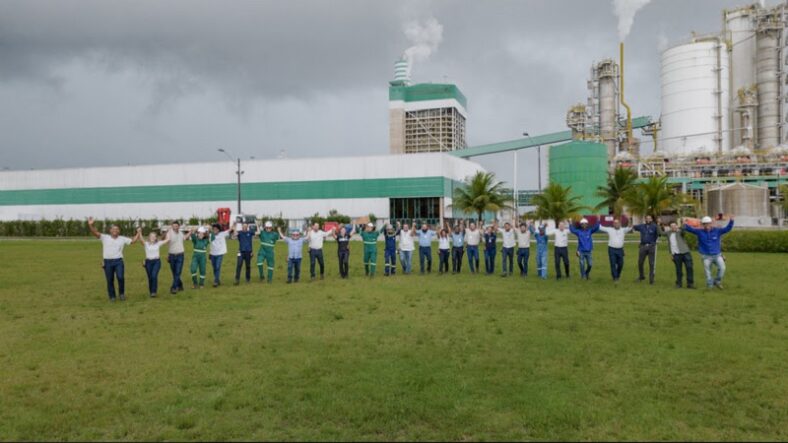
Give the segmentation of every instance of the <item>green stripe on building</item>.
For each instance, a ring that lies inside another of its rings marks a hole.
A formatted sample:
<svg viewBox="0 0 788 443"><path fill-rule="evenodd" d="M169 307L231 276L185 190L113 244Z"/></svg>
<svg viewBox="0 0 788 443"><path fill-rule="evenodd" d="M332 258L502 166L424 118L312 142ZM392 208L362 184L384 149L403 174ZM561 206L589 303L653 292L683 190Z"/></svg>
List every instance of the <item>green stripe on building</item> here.
<svg viewBox="0 0 788 443"><path fill-rule="evenodd" d="M398 178L281 182L242 183L242 198L247 201L324 199L391 198L451 197L452 180L444 177L422 177L418 178ZM88 204L156 203L175 202L230 201L236 200L236 184L206 184L83 188L21 190L0 190L0 206L10 206Z"/></svg>
<svg viewBox="0 0 788 443"><path fill-rule="evenodd" d="M392 85L389 89L389 100L394 101L401 100L405 102L413 102L433 100L454 99L458 101L464 108L467 108L467 100L457 86L452 84L437 84L428 83L424 84L417 84L409 86L398 86Z"/></svg>

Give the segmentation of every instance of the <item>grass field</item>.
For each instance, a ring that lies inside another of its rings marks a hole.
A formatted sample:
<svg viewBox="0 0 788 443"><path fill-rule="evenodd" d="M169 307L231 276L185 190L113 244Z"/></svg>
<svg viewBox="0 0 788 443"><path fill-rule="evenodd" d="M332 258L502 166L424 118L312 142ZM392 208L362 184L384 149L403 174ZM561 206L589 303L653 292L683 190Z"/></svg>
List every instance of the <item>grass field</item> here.
<svg viewBox="0 0 788 443"><path fill-rule="evenodd" d="M788 255L729 254L725 291L674 290L672 265L661 246L656 286L635 283L635 249L629 248L623 282L613 287L603 246L598 244L590 282L471 276L407 276L363 278L360 245L352 244L351 280L339 281L333 243L326 248L327 280L285 285L283 249L279 250L275 284L228 286L148 300L139 244L126 249L127 303L108 304L104 290L99 241L0 241L0 440L206 440L210 439L387 440L599 439L788 440L788 319ZM230 283L235 261L232 250L223 276ZM703 287L702 269L696 254L696 280ZM169 286L169 271L162 269L161 285Z"/></svg>

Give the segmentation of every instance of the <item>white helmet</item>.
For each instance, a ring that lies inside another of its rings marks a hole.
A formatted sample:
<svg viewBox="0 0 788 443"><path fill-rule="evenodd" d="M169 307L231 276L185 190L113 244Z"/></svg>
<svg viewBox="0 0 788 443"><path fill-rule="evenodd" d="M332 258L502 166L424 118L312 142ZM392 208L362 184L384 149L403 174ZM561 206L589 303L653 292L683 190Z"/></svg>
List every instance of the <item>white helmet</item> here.
<svg viewBox="0 0 788 443"><path fill-rule="evenodd" d="M197 232L203 234L207 232L206 228L201 226L197 229Z"/></svg>
<svg viewBox="0 0 788 443"><path fill-rule="evenodd" d="M588 220L586 218L582 218L584 219L581 219L580 224L589 224Z"/></svg>
<svg viewBox="0 0 788 443"><path fill-rule="evenodd" d="M265 228L272 228L273 226L272 222L270 221L266 221L264 225Z"/></svg>
<svg viewBox="0 0 788 443"><path fill-rule="evenodd" d="M707 216L705 216L701 219L701 223L704 224L708 224L712 223L712 221L711 217Z"/></svg>
<svg viewBox="0 0 788 443"><path fill-rule="evenodd" d="M374 224L373 223L369 223L368 222L367 227L374 228Z"/></svg>

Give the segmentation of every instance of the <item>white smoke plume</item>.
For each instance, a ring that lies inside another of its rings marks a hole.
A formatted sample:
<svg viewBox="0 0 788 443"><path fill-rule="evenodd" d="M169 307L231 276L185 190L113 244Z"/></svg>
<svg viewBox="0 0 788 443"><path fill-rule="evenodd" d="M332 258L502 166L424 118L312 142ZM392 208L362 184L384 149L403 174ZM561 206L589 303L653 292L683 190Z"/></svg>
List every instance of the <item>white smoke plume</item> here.
<svg viewBox="0 0 788 443"><path fill-rule="evenodd" d="M438 48L443 38L443 26L434 18L430 18L423 23L416 21L412 21L403 25L403 31L406 37L411 44L404 52L403 56L409 63L409 69L412 69L413 65L416 61L426 61Z"/></svg>
<svg viewBox="0 0 788 443"><path fill-rule="evenodd" d="M652 0L612 0L614 13L618 19L618 27L619 41L623 42L629 33L633 24L635 15L639 9L640 9L650 2Z"/></svg>

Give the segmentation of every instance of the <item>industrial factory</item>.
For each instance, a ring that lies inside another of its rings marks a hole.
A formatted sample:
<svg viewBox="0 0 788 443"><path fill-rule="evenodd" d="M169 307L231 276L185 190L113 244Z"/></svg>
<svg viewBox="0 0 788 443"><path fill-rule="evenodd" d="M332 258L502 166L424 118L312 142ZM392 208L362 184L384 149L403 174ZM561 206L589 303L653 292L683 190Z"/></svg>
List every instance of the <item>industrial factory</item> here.
<svg viewBox="0 0 788 443"><path fill-rule="evenodd" d="M243 212L298 220L334 209L355 218L373 213L380 219L420 219L433 221L466 216L452 208L452 194L465 178L485 169L471 160L476 157L513 151L516 178L518 151L537 148L548 151L549 181L571 186L583 205L592 207L600 202L593 192L605 183L610 171L618 167L633 168L642 180L655 175L667 176L670 182L702 203L707 214L736 214L738 226L766 227L784 223L779 187L788 171L788 70L787 3L767 8L759 3L722 12L722 29L709 35L691 35L661 52L661 112L659 116L635 116L626 99L625 45L621 43L617 56L592 63L587 81L589 95L570 107L565 117L568 130L478 146L467 146L468 100L456 84L412 82L409 61L405 56L395 63L393 79L388 83L389 131L389 155L366 157L263 160L250 160L240 164L218 163L0 172L0 220L100 217L181 218L210 215L220 207L235 207L237 193L243 197ZM527 209L529 197L541 189L518 189L516 182L511 185L520 209Z"/></svg>

